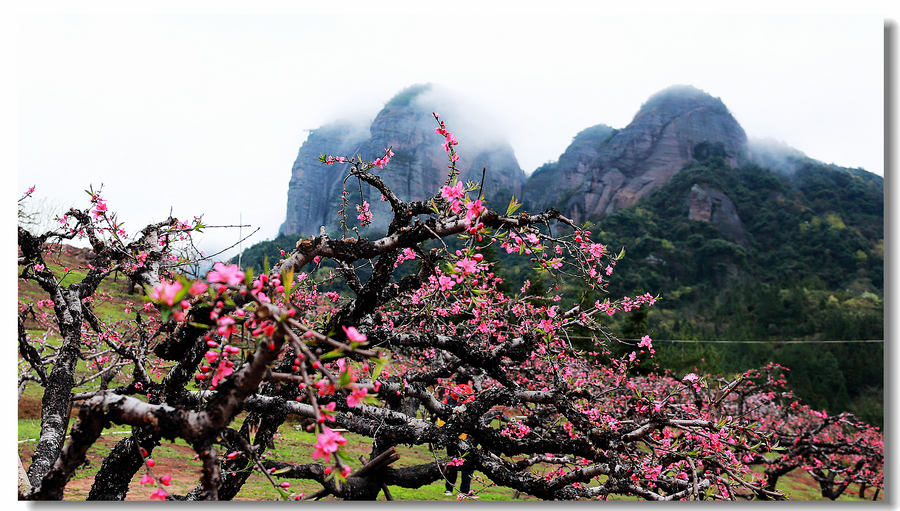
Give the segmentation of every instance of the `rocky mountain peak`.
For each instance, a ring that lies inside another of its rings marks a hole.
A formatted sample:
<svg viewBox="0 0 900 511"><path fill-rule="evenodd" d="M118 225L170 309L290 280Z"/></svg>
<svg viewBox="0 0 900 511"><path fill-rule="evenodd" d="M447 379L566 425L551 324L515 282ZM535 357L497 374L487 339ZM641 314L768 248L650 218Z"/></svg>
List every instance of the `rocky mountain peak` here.
<svg viewBox="0 0 900 511"><path fill-rule="evenodd" d="M643 104L631 123L620 131L601 125L590 128L575 138L556 164L533 176L526 185L523 200L532 210L554 206L579 223L629 206L663 184L691 160L721 155L732 167L745 160L747 138L745 132L731 115L721 100L691 86L673 86L653 95Z"/></svg>
<svg viewBox="0 0 900 511"><path fill-rule="evenodd" d="M403 200L422 200L433 196L447 179L449 160L441 145L443 138L435 133L437 125L432 112L438 112L447 122L450 130L459 134L460 143L456 148L461 157L457 165L460 172L460 180L480 183L484 169L484 190L487 198L508 201L511 195L520 196L525 176L516 159L511 146L505 141L479 127L485 115L450 93L430 84L418 84L404 89L389 100L371 123L365 133L345 125L325 126L313 132L301 148L293 168L288 197L287 217L282 233L318 234L321 225L329 230L338 226L340 220L335 213L339 208L346 169L338 165L325 166L318 162L318 155L358 155L370 160L383 156L386 148L392 148L394 155L389 164L376 172ZM364 200L368 201L373 214L376 228L383 228L390 219L388 205L380 201L374 190L364 186L360 197L359 187L348 187L348 196L352 207ZM347 215L350 224L354 224L354 212Z"/></svg>

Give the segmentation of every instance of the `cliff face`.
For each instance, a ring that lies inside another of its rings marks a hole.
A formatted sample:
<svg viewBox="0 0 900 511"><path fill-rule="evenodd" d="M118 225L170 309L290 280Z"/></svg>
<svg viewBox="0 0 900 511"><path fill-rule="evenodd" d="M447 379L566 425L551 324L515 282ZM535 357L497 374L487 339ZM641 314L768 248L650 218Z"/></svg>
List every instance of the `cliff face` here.
<svg viewBox="0 0 900 511"><path fill-rule="evenodd" d="M535 173L526 185L523 200L532 210L554 206L578 223L628 207L664 183L690 161L713 154L722 155L733 167L745 159L747 136L720 100L692 87L677 86L663 90L650 98L627 127L617 131L602 124L581 132L563 154L554 168Z"/></svg>
<svg viewBox="0 0 900 511"><path fill-rule="evenodd" d="M374 170L403 200L422 200L434 196L447 179L449 160L441 145L443 137L435 133L436 123L431 112L442 112L450 130L458 133L459 145L455 147L459 155L460 180L481 183L482 169L486 167L484 189L488 200L508 201L511 195L520 196L525 177L508 143L477 136L464 127L465 121L453 116L444 115L447 104L426 85L409 87L391 99L377 115L364 136L346 126L327 126L313 132L302 146L293 168L288 197L287 219L282 230L286 233L318 234L320 225L332 230L339 225L338 211L347 167L338 165L326 166L317 161L320 154L353 156L357 154L370 161L382 156L389 146L395 153L387 167ZM383 228L390 220L388 205L380 201L380 194L363 185L362 198L369 202L375 228ZM353 179L346 184L351 208L360 203L359 185ZM355 225L356 209L347 212L348 223ZM465 111L467 117L477 119L478 112Z"/></svg>
<svg viewBox="0 0 900 511"><path fill-rule="evenodd" d="M320 225L330 225L336 221L342 187L343 173L335 171L334 167L324 165L318 161L320 154L333 155L355 154L354 149L368 136L367 132L348 123L334 123L312 130L300 150L292 168L292 174L289 184L286 220L280 229L281 233L289 234L300 233L318 235Z"/></svg>

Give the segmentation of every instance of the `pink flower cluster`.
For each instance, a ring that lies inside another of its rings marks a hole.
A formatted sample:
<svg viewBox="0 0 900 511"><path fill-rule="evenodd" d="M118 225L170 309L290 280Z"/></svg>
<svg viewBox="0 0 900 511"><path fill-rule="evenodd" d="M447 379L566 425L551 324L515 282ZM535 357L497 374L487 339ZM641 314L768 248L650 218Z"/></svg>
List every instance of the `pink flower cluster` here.
<svg viewBox="0 0 900 511"><path fill-rule="evenodd" d="M96 219L103 217L106 213L108 209L106 204L103 200L98 197L93 212L93 217Z"/></svg>
<svg viewBox="0 0 900 511"><path fill-rule="evenodd" d="M634 309L638 309L643 305L653 306L657 299L648 293L635 297L626 297L617 302L612 302L607 299L604 302L596 301L594 305L597 309L611 316L619 311L629 312Z"/></svg>
<svg viewBox="0 0 900 511"><path fill-rule="evenodd" d="M414 260L416 257L416 253L410 248L404 248L398 256L394 264L394 268L405 262L410 260Z"/></svg>
<svg viewBox="0 0 900 511"><path fill-rule="evenodd" d="M214 388L223 380L233 374L233 370L234 362L227 357L241 352L240 348L226 344L221 347L221 352L214 350L220 347L219 343L208 339L207 344L211 349L204 354L207 364L200 367L201 372L194 376L196 379L202 381L209 378L211 386ZM212 366L218 363L214 370ZM208 375L212 371L212 376Z"/></svg>
<svg viewBox="0 0 900 511"><path fill-rule="evenodd" d="M357 205L356 208L359 213L357 217L360 221L362 226L366 226L371 224L373 216L369 209L370 205L367 201L363 200L362 205Z"/></svg>
<svg viewBox="0 0 900 511"><path fill-rule="evenodd" d="M196 296L205 293L208 288L207 284L201 281L195 281L187 291L183 293L184 287L179 281L173 282L163 282L149 292L148 296L153 303L166 305L172 307L174 303L179 297ZM190 307L190 302L186 299L181 299L180 308L172 313L178 322L184 320L184 310ZM152 310L152 305L148 302L145 306L145 310Z"/></svg>
<svg viewBox="0 0 900 511"><path fill-rule="evenodd" d="M446 185L441 188L441 197L449 201L450 201L450 210L453 214L457 215L462 212L462 200L465 195L464 187L462 182L458 181L454 186Z"/></svg>
<svg viewBox="0 0 900 511"><path fill-rule="evenodd" d="M444 121L440 120L438 113L433 113L434 117L438 120L440 126L434 129L436 133L445 137L445 140L442 144L442 146L446 152L450 153L453 146L458 145L458 141L453 137L453 133L447 130Z"/></svg>
<svg viewBox="0 0 900 511"><path fill-rule="evenodd" d="M377 166L380 168L382 168L389 163L391 157L393 157L395 153L389 148L385 148L385 156L378 158L372 162L372 166Z"/></svg>
<svg viewBox="0 0 900 511"><path fill-rule="evenodd" d="M327 427L323 427L323 433L317 435L317 441L312 457L315 459L324 458L324 462L330 462L331 454L336 453L342 445L346 445L347 441L339 432L336 432Z"/></svg>
<svg viewBox="0 0 900 511"><path fill-rule="evenodd" d="M522 438L531 432L531 428L523 423L517 421L509 422L509 425L502 430L501 429L501 434L508 437L513 438L520 439Z"/></svg>
<svg viewBox="0 0 900 511"><path fill-rule="evenodd" d="M283 293L285 288L278 277L274 277L270 280L268 274L261 274L258 278L254 280L252 287L250 291L252 295L256 297L260 302L267 303L271 303L271 300L265 293L266 288L269 287L278 293Z"/></svg>

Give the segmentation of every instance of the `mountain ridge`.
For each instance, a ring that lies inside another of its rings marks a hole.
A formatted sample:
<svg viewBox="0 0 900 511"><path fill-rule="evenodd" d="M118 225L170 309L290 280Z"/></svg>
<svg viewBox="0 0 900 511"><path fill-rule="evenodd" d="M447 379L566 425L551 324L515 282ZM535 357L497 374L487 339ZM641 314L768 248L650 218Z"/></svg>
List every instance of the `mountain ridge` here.
<svg viewBox="0 0 900 511"><path fill-rule="evenodd" d="M449 99L453 94L430 84L416 84L400 91L387 102L367 127L339 121L313 130L298 152L289 182L287 216L278 233L316 235L323 225L328 232L337 228L341 220L335 212L341 208L342 193L351 206L367 200L375 219L374 229L386 227L390 209L364 187L344 187L345 166L321 166L319 155L355 155L374 160L391 147L395 154L389 165L376 171L404 200L422 200L432 196L447 179L447 157L433 131L437 124L431 112L448 109L453 113L453 127L461 136L460 180L480 183L484 169L484 191L489 203L505 204L514 195L531 211L553 207L580 224L629 207L666 183L686 165L713 156L721 156L731 168L751 163L792 177L804 165L821 163L782 143L769 139L748 139L744 131L722 100L690 85L673 85L650 96L640 107L631 122L621 129L599 124L580 130L557 160L548 162L527 175L520 167L511 146L473 120L482 114ZM716 190L704 190L706 212L695 211L696 218L712 222L729 232L732 239L746 245L747 239L739 217L714 213L712 201L728 210L729 197L719 197ZM347 214L346 223L351 227L357 225L353 214Z"/></svg>

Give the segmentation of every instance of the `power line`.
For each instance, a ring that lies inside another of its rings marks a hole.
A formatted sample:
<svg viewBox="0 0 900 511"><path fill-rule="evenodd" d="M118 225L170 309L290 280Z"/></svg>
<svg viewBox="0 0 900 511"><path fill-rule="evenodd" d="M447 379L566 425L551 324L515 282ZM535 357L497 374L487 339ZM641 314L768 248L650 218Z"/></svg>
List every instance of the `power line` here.
<svg viewBox="0 0 900 511"><path fill-rule="evenodd" d="M710 343L733 344L741 343L752 344L827 344L850 343L883 343L884 339L878 340L698 340L676 339L654 339L651 340L654 344L666 342L677 343ZM569 338L576 339L592 339L592 337L576 336L569 336ZM642 339L618 339L621 341L640 342Z"/></svg>
<svg viewBox="0 0 900 511"><path fill-rule="evenodd" d="M736 340L732 341L726 340L661 340L653 339L653 343L662 342L671 342L675 343L679 342L688 343L725 343L723 344L736 343L777 344L826 344L849 343L883 343L885 340L795 340Z"/></svg>

